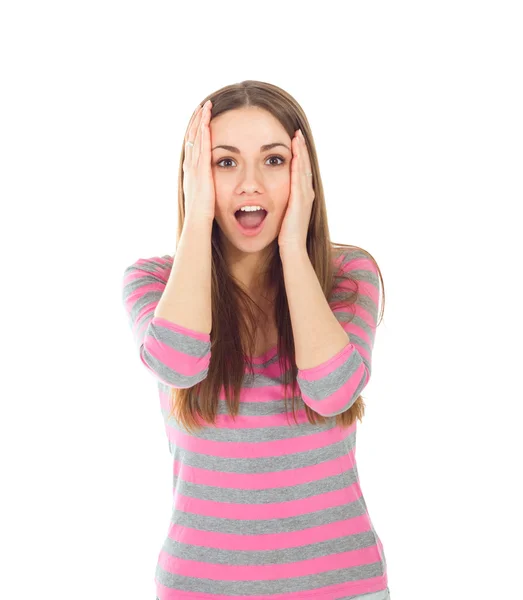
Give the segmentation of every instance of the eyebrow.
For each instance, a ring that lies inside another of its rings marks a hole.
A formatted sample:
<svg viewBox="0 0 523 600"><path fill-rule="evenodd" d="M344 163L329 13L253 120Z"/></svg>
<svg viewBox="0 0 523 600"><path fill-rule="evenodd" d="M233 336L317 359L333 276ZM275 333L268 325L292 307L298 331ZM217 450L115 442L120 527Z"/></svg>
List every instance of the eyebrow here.
<svg viewBox="0 0 523 600"><path fill-rule="evenodd" d="M286 144L279 142L275 142L277 143L272 143L260 146L260 153L267 151L277 146L283 146L290 151L290 148ZM218 145L211 149L213 151L219 148L223 148L228 151L235 153L240 154L240 150L236 147L228 145Z"/></svg>

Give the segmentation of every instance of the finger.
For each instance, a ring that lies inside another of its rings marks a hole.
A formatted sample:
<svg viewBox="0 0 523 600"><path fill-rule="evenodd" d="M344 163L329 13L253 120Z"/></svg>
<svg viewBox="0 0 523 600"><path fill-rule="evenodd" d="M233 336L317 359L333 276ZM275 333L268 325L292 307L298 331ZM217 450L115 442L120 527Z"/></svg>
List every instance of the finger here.
<svg viewBox="0 0 523 600"><path fill-rule="evenodd" d="M211 144L209 140L211 135L209 127L209 122L211 119L211 108L208 104L205 109L205 114L202 116L201 131L198 135L200 139L200 150L199 161L206 161L206 166L210 166L211 161L210 158L210 153L209 149Z"/></svg>
<svg viewBox="0 0 523 600"><path fill-rule="evenodd" d="M299 140L296 133L293 139L291 144L293 152L292 168L293 172L297 174L300 167L300 153Z"/></svg>
<svg viewBox="0 0 523 600"><path fill-rule="evenodd" d="M192 141L189 138L190 132L194 122L202 107L201 105L198 105L195 109L191 117L187 130L186 135L185 137L186 141Z"/></svg>
<svg viewBox="0 0 523 600"><path fill-rule="evenodd" d="M203 111L204 107L202 105L197 111L192 121L188 134L188 141L194 142Z"/></svg>
<svg viewBox="0 0 523 600"><path fill-rule="evenodd" d="M194 138L194 142L192 158L192 162L193 166L197 166L200 156L201 152L203 132L203 128L208 110L208 106L204 106L201 111Z"/></svg>
<svg viewBox="0 0 523 600"><path fill-rule="evenodd" d="M300 136L300 152L302 159L302 164L304 168L304 173L311 173L312 171L310 159L305 138L306 137Z"/></svg>
<svg viewBox="0 0 523 600"><path fill-rule="evenodd" d="M205 116L202 121L201 145L200 160L206 161L206 166L210 166L211 161L210 158L210 145L211 147L210 138L210 126L209 126L212 114L212 107L207 107Z"/></svg>
<svg viewBox="0 0 523 600"><path fill-rule="evenodd" d="M191 118L187 131L185 138L185 142L189 141L194 142L194 136L198 121L201 114L202 106L199 105L194 112Z"/></svg>
<svg viewBox="0 0 523 600"><path fill-rule="evenodd" d="M193 164L194 146L187 143L190 141L194 144L195 132L199 118L202 108L200 105L193 114L187 133L185 137L184 154L185 158L184 162L187 166Z"/></svg>

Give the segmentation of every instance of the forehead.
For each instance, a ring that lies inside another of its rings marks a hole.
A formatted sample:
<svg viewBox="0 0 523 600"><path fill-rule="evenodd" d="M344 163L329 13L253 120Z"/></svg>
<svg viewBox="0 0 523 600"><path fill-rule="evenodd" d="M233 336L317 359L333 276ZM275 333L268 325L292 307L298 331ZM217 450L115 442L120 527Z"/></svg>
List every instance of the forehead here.
<svg viewBox="0 0 523 600"><path fill-rule="evenodd" d="M283 141L290 141L289 136L279 121L269 112L258 107L241 107L243 108L226 111L210 121L210 128L213 143L243 146L257 145L257 150L261 144L273 142L277 138Z"/></svg>

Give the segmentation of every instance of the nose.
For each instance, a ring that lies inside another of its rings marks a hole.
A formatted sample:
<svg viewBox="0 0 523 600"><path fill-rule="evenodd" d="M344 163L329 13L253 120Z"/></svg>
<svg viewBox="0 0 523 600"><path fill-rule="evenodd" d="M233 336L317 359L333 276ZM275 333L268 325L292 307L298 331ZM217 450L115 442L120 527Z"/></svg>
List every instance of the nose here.
<svg viewBox="0 0 523 600"><path fill-rule="evenodd" d="M245 192L248 195L254 194L256 190L259 190L261 186L258 180L257 172L255 167L250 167L246 166L245 169L243 178L241 182L240 186Z"/></svg>

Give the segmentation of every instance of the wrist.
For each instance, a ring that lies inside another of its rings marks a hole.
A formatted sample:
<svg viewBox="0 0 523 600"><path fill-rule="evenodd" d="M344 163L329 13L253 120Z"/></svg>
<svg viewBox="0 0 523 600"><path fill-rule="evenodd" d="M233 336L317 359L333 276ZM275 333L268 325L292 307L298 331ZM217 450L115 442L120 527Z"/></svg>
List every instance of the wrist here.
<svg viewBox="0 0 523 600"><path fill-rule="evenodd" d="M288 244L283 244L279 246L279 250L280 256L282 260L290 256L304 256L302 255L308 256L307 249L305 245L296 243L286 243Z"/></svg>
<svg viewBox="0 0 523 600"><path fill-rule="evenodd" d="M186 213L184 220L183 228L187 229L191 228L202 229L212 228L214 217L210 217L200 214L196 214Z"/></svg>

